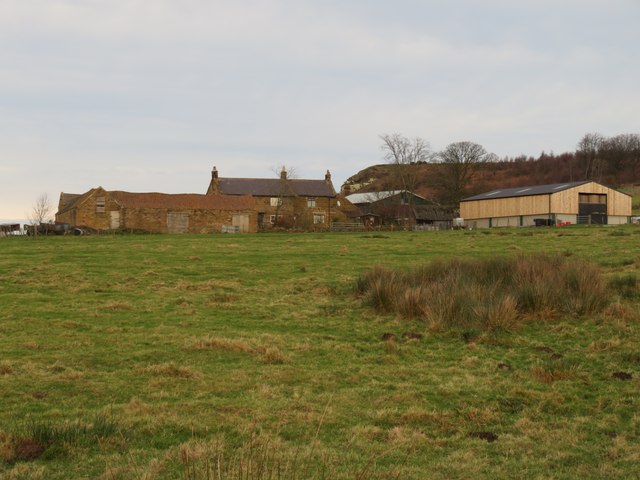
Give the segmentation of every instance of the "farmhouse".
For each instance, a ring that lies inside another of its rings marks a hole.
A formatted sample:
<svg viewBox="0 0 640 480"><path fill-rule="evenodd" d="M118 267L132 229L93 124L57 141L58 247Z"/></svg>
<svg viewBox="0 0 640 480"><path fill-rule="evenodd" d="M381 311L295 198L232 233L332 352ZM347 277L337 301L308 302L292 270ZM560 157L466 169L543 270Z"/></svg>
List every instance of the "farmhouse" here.
<svg viewBox="0 0 640 480"><path fill-rule="evenodd" d="M593 181L582 181L545 185L500 189L462 199L460 206L460 214L469 226L480 228L511 226L553 225L565 222L584 224L621 224L628 223L632 208L631 196L600 184Z"/></svg>
<svg viewBox="0 0 640 480"><path fill-rule="evenodd" d="M228 226L238 227L233 231L246 232L255 232L257 228L254 198L247 196L235 196L187 194L139 193L119 191L107 191L100 187L96 187L83 194L75 194L61 193L56 219L56 223L66 223L76 226L100 230L121 229L165 233L209 233L220 232Z"/></svg>
<svg viewBox="0 0 640 480"><path fill-rule="evenodd" d="M288 228L306 228L310 227L319 228L328 228L332 219L339 214L337 208L336 193L332 184L330 171L326 172L324 180L291 179L287 177L287 173L283 168L279 178L241 178L219 177L217 169L214 165L210 182L206 195L221 195L234 197L250 195L255 198L255 207L258 229L264 229L276 226Z"/></svg>

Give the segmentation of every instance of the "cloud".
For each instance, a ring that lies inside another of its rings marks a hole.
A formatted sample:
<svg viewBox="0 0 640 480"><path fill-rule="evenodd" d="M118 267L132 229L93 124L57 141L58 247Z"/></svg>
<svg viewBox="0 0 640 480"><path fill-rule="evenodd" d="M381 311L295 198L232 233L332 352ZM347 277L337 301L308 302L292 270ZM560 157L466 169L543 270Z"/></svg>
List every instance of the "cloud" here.
<svg viewBox="0 0 640 480"><path fill-rule="evenodd" d="M203 190L213 163L228 176L272 176L271 167L283 163L295 166L302 176L320 178L329 167L337 184L367 165L381 161L378 134L395 132L427 138L437 150L456 140L471 139L502 155L571 149L583 131L599 130L606 134L637 130L637 85L640 75L639 33L635 25L640 4L629 0L564 2L487 0L383 2L366 0L316 2L284 0L209 1L135 0L4 0L0 5L0 156L11 168L1 170L12 186L0 194L4 206L9 196L27 204L43 190L82 191L99 184L109 188L179 192Z"/></svg>

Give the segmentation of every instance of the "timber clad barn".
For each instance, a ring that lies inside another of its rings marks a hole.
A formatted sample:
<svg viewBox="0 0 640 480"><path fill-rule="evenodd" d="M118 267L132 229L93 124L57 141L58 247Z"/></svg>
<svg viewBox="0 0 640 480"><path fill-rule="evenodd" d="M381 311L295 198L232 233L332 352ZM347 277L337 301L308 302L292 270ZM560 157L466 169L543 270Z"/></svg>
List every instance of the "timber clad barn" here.
<svg viewBox="0 0 640 480"><path fill-rule="evenodd" d="M592 181L566 183L495 190L463 199L460 204L460 215L468 226L480 228L511 226L553 225L566 222L574 224L627 224L632 210L632 200L631 196Z"/></svg>

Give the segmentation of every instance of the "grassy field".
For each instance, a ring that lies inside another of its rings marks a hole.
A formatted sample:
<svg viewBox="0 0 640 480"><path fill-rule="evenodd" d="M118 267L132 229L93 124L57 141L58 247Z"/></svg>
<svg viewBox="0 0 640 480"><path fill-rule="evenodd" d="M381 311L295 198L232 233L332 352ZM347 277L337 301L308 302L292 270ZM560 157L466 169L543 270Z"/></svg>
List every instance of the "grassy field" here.
<svg viewBox="0 0 640 480"><path fill-rule="evenodd" d="M628 226L612 228L521 229L482 231L220 236L143 236L27 238L0 238L0 477L35 479L100 478L104 479L311 478L449 479L457 478L638 478L640 472L640 312L639 308L640 228ZM377 313L354 294L357 278L371 266L408 267L442 257L485 257L540 252L593 261L614 291L605 311L589 318L562 316L528 321L511 332L431 331L424 322Z"/></svg>

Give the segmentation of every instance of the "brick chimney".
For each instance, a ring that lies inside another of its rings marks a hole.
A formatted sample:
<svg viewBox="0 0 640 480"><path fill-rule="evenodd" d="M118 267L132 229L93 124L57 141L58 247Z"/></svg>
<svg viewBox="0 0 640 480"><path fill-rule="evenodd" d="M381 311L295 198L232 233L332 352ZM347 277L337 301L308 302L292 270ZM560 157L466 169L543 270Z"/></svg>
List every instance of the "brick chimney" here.
<svg viewBox="0 0 640 480"><path fill-rule="evenodd" d="M283 165L281 172L280 171L280 176L281 180L287 180L287 174L286 170Z"/></svg>
<svg viewBox="0 0 640 480"><path fill-rule="evenodd" d="M351 193L351 185L349 184L344 184L342 187L343 195L346 196L350 195Z"/></svg>
<svg viewBox="0 0 640 480"><path fill-rule="evenodd" d="M327 170L325 176L325 182L330 183L331 183L331 174L329 170Z"/></svg>
<svg viewBox="0 0 640 480"><path fill-rule="evenodd" d="M207 190L207 195L214 195L219 194L219 184L218 171L215 165L213 168L211 174L211 179L210 184Z"/></svg>

